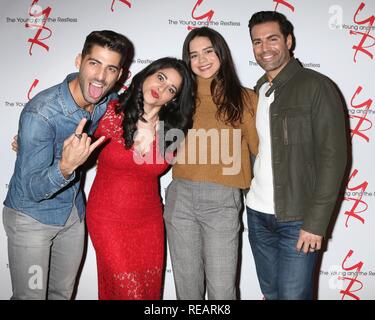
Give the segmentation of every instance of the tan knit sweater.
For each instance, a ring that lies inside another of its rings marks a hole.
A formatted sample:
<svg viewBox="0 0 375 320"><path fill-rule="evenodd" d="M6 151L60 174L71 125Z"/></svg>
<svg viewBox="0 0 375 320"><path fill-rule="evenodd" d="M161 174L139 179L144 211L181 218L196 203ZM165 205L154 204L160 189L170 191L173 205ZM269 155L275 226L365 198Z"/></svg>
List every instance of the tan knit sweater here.
<svg viewBox="0 0 375 320"><path fill-rule="evenodd" d="M245 106L242 123L239 124L235 134L232 126L228 125L216 118L217 107L212 100L210 89L211 79L198 78L198 94L197 92L198 101L194 117L193 128L190 129L180 150L177 162L173 167L173 178L178 178L202 182L210 182L243 189L248 188L251 180L250 157L250 151L256 156L258 145L258 138L255 125L255 116L257 100L256 94L251 89L246 89ZM250 112L251 108L254 112L252 116Z"/></svg>

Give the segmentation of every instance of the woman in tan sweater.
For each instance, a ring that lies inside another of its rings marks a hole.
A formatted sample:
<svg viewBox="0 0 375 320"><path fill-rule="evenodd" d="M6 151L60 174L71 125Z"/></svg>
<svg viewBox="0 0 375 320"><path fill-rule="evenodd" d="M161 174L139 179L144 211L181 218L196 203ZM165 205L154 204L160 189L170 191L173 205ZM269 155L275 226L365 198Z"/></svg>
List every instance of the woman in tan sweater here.
<svg viewBox="0 0 375 320"><path fill-rule="evenodd" d="M242 210L242 189L249 188L251 178L250 163L250 152L256 155L258 142L255 125L255 111L257 100L255 93L249 89L242 87L236 72L229 48L224 38L215 30L205 27L192 30L186 38L183 47L183 60L187 63L197 80L197 96L193 127L189 131L178 153L177 161L173 167L173 180L167 190L164 216L177 294L177 299L204 299L204 282L207 286L208 299L236 299L236 277L240 223L239 215Z"/></svg>

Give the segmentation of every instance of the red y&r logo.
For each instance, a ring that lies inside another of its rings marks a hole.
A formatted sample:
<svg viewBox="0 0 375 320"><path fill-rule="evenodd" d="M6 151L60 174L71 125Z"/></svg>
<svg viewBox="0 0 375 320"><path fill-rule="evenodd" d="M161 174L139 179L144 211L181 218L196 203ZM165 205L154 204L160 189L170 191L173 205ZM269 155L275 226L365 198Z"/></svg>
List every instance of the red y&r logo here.
<svg viewBox="0 0 375 320"><path fill-rule="evenodd" d="M350 175L347 187L347 190L352 192L356 197L357 198L351 197L344 197L343 201L349 201L354 202L350 211L345 211L345 213L344 214L348 216L345 222L345 227L349 228L348 227L348 221L350 218L354 218L358 220L363 224L365 223L365 219L358 214L360 214L366 211L368 207L368 205L362 198L367 188L368 184L368 182L366 181L354 187L349 187L349 185L356 176L359 170L355 169L354 169L351 175ZM359 206L360 204L363 208L358 208Z"/></svg>
<svg viewBox="0 0 375 320"><path fill-rule="evenodd" d="M123 0L117 0L123 3L130 8L131 8L131 3L129 1ZM111 9L112 13L114 10L114 4L116 0L113 0L112 2Z"/></svg>
<svg viewBox="0 0 375 320"><path fill-rule="evenodd" d="M204 0L197 0L197 1L192 11L192 13L191 15L194 20L202 20L206 18L207 18L207 22L209 22L211 21L214 14L214 12L212 9L208 11L204 14L200 16L195 16L195 12L199 6L203 3ZM187 29L190 30L194 29L194 27L188 26Z"/></svg>
<svg viewBox="0 0 375 320"><path fill-rule="evenodd" d="M29 89L27 96L28 100L31 100L30 94L31 96L31 91L36 87L39 82L39 80L37 79L35 79L32 84L30 88Z"/></svg>
<svg viewBox="0 0 375 320"><path fill-rule="evenodd" d="M288 7L293 13L295 9L293 5L287 1L283 0L273 0L273 2L276 2L275 9L274 9L276 12L279 4L283 5L287 7Z"/></svg>
<svg viewBox="0 0 375 320"><path fill-rule="evenodd" d="M346 296L349 296L354 299L356 300L360 300L360 297L356 294L353 293L359 291L363 288L363 284L361 281L357 280L358 275L362 268L364 263L360 261L354 265L346 268L344 265L346 264L347 259L351 257L353 253L353 250L349 250L348 254L347 254L342 263L342 269L348 272L354 270L354 271L350 273L355 275L353 277L343 276L345 277L339 276L338 279L341 280L345 280L349 281L349 283L346 288L345 290L340 290L340 294L342 295L342 299L343 301ZM353 288L354 284L356 284L360 287L354 288Z"/></svg>
<svg viewBox="0 0 375 320"><path fill-rule="evenodd" d="M46 23L52 9L49 7L43 10L38 6L36 5L39 0L33 0L28 13L31 18L29 19L30 23L25 23L25 27L31 29L38 29L34 37L27 40L31 43L29 50L29 55L32 55L32 49L34 44L38 45L49 51L49 46L42 42L51 37L52 33L51 29L45 26ZM41 38L41 34L44 30L49 33L43 38Z"/></svg>
<svg viewBox="0 0 375 320"><path fill-rule="evenodd" d="M364 102L355 106L353 102L357 95L359 95L363 88L359 86L353 95L351 101L351 105L354 109L358 110L361 109L363 116L349 115L350 120L351 119L356 120L358 121L354 129L350 129L351 133L351 136L352 140L355 135L360 137L364 139L368 142L369 142L369 138L366 134L362 133L369 130L372 128L372 121L366 118L367 116L368 111L370 108L372 104L373 100L369 98L369 99ZM364 128L361 127L366 123L364 122L366 122L368 126Z"/></svg>
<svg viewBox="0 0 375 320"><path fill-rule="evenodd" d="M366 4L362 2L359 6L353 18L353 20L356 24L361 25L365 25L360 29L364 29L368 31L366 32L359 32L351 30L350 31L350 35L361 35L362 37L358 45L355 45L351 48L355 50L354 58L353 59L355 63L357 62L356 57L359 51L365 54L371 58L372 59L373 59L373 55L370 51L365 49L372 48L375 44L375 39L370 33L374 24L375 20L375 16L373 15L366 19L361 21L357 20L357 15L358 17L359 12L363 10ZM368 38L372 39L373 43L366 46L365 47L365 43Z"/></svg>

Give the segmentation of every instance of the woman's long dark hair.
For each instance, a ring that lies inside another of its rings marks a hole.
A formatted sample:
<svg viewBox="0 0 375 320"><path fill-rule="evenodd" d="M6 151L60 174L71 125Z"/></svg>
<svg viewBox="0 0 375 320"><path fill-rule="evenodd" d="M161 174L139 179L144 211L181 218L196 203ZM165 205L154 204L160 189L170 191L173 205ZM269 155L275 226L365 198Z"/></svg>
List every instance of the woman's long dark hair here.
<svg viewBox="0 0 375 320"><path fill-rule="evenodd" d="M234 127L238 125L238 123L242 121L244 106L244 96L247 95L246 91L242 86L236 72L233 60L228 46L222 35L216 31L207 27L202 27L191 30L184 41L182 55L183 59L187 64L191 72L190 51L190 42L197 37L208 37L220 61L220 67L218 73L213 80L211 84L211 94L214 102L218 107L217 118Z"/></svg>
<svg viewBox="0 0 375 320"><path fill-rule="evenodd" d="M179 90L174 98L161 108L158 114L160 121L164 121L164 133L166 134L169 129L180 129L186 134L188 129L192 127L192 119L195 108L195 97L196 85L193 77L184 61L174 58L166 57L154 61L134 76L129 87L119 98L119 104L115 111L118 113L123 113L124 115L122 124L123 128L123 135L125 142L125 148L130 149L134 143L134 134L137 129L137 124L138 120L145 121L143 117L144 113L143 98L143 84L146 78L154 74L162 69L171 68L175 69L180 75L182 79L181 85ZM159 134L159 138L164 140L164 151L174 141L167 141Z"/></svg>

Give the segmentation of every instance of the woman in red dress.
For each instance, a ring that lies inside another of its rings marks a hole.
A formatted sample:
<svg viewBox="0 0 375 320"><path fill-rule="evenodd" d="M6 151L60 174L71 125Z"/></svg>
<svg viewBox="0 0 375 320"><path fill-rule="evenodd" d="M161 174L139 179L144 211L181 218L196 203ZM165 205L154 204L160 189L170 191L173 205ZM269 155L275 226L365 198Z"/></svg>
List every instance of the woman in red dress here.
<svg viewBox="0 0 375 320"><path fill-rule="evenodd" d="M164 266L164 227L162 213L162 205L159 189L159 176L168 169L168 160L165 155L171 154L170 148L177 143L164 138L169 129L181 129L179 137L184 136L191 125L194 106L194 81L183 61L173 58L163 58L153 62L134 77L128 90L121 95L118 101L111 101L105 114L101 120L95 135L107 137L98 159L97 173L90 192L87 207L87 225L89 234L96 252L98 276L99 299L160 299Z"/></svg>

